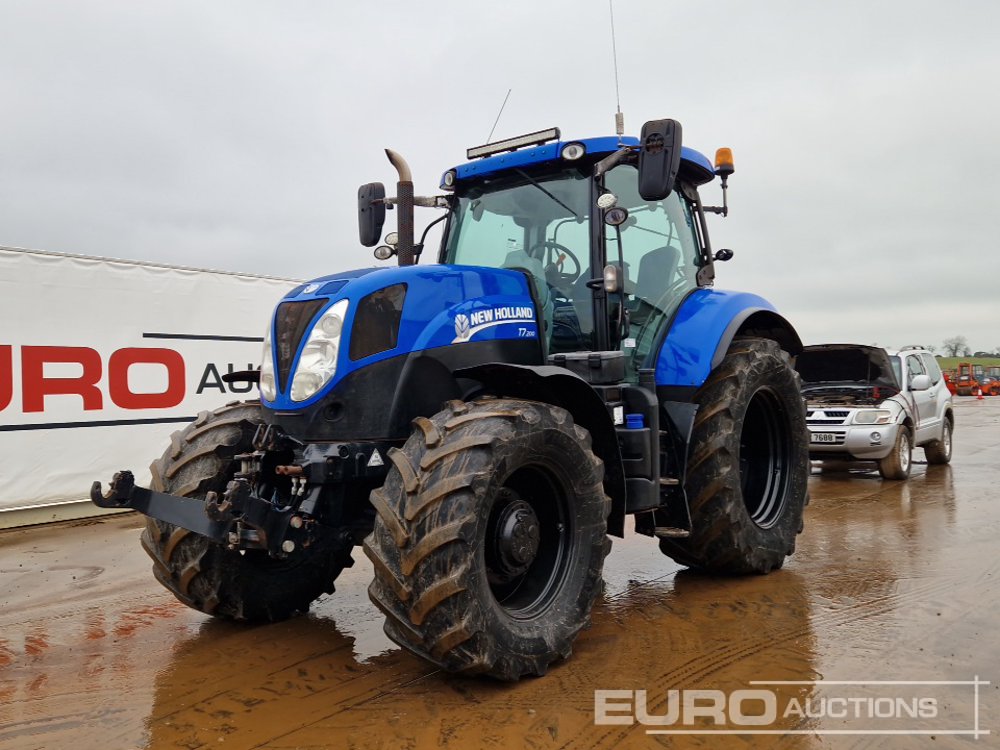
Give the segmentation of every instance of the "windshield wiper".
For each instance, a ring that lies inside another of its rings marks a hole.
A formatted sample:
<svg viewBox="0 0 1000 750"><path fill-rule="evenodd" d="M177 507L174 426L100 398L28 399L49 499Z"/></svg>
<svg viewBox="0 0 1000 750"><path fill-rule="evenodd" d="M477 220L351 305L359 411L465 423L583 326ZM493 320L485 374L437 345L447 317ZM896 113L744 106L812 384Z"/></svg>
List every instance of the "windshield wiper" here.
<svg viewBox="0 0 1000 750"><path fill-rule="evenodd" d="M581 221L581 217L572 209L536 181L527 173L520 169L515 169L514 171L527 180L534 186L574 216L577 221Z"/></svg>

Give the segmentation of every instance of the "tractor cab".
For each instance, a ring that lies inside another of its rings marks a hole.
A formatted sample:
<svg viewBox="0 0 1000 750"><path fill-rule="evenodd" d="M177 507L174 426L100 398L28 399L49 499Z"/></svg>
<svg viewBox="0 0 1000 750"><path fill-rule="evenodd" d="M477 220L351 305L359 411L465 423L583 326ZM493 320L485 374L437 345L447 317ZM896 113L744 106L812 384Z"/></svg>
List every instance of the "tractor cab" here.
<svg viewBox="0 0 1000 750"><path fill-rule="evenodd" d="M704 155L680 145L680 126L672 120L648 122L642 137L603 137L563 142L557 128L467 150L470 161L446 172L441 182L450 209L439 255L441 264L516 269L528 275L537 310L543 350L548 357L572 352L622 350L626 359L625 380L636 383L640 369L651 367L656 342L672 315L690 292L713 282L713 261L697 187L712 180L716 173ZM717 166L724 177L731 173L731 156ZM639 144L650 139L656 144L653 156Z"/></svg>

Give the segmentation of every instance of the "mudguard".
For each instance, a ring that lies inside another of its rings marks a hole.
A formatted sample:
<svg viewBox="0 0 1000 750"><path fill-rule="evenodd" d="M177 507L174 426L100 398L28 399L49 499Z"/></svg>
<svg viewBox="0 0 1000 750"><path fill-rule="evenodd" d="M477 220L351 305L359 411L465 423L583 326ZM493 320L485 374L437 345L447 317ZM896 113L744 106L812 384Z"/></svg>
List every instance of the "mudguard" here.
<svg viewBox="0 0 1000 750"><path fill-rule="evenodd" d="M800 338L789 322L777 313L776 309L766 300L754 294L711 289L699 289L688 296L679 308L665 337L655 363L655 382L658 387L683 388L698 388L705 382L712 370L721 362L736 335L749 335L773 339L794 358L803 348Z"/></svg>

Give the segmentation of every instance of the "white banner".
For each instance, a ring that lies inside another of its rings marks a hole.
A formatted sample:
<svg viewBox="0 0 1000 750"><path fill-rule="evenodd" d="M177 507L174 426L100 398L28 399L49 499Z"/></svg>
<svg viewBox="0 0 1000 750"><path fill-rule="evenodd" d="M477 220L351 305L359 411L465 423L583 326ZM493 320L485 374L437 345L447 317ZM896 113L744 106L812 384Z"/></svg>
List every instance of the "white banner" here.
<svg viewBox="0 0 1000 750"><path fill-rule="evenodd" d="M85 498L94 479L107 484L116 469L132 469L139 483L149 482L148 465L168 447L169 435L203 410L210 410L235 399L257 398L257 388L246 383L224 384L222 374L259 367L264 329L276 302L298 282L291 280L5 248L0 250L0 511Z"/></svg>

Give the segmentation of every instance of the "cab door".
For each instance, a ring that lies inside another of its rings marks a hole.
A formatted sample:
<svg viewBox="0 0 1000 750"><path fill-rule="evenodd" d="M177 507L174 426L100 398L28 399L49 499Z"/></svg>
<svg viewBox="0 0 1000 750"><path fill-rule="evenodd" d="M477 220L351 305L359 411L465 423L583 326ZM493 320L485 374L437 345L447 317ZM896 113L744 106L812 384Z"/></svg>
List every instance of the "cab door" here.
<svg viewBox="0 0 1000 750"><path fill-rule="evenodd" d="M932 383L931 388L922 391L912 390L911 386L915 377L919 375L929 375L919 355L912 354L906 356L905 366L906 376L906 396L914 409L915 431L915 443L920 444L935 438L937 424L936 413L936 386Z"/></svg>
<svg viewBox="0 0 1000 750"><path fill-rule="evenodd" d="M620 227L604 226L604 239L607 264L622 264L623 291L608 302L613 318L622 322L622 335L618 341L626 356L626 381L637 382L639 369L656 361L656 345L662 341L661 333L672 315L688 293L697 287L700 252L700 243L695 227L695 212L690 202L683 197L681 189L675 190L662 201L647 202L638 193L636 168L630 165L618 165L605 176L605 188L616 196L617 205L629 210L629 217Z"/></svg>
<svg viewBox="0 0 1000 750"><path fill-rule="evenodd" d="M945 408L951 397L940 368L932 354L927 352L920 355L926 371L930 377L932 385L928 392L929 399L933 410L928 425L930 433L929 439L937 439L940 435L941 424L944 418Z"/></svg>

